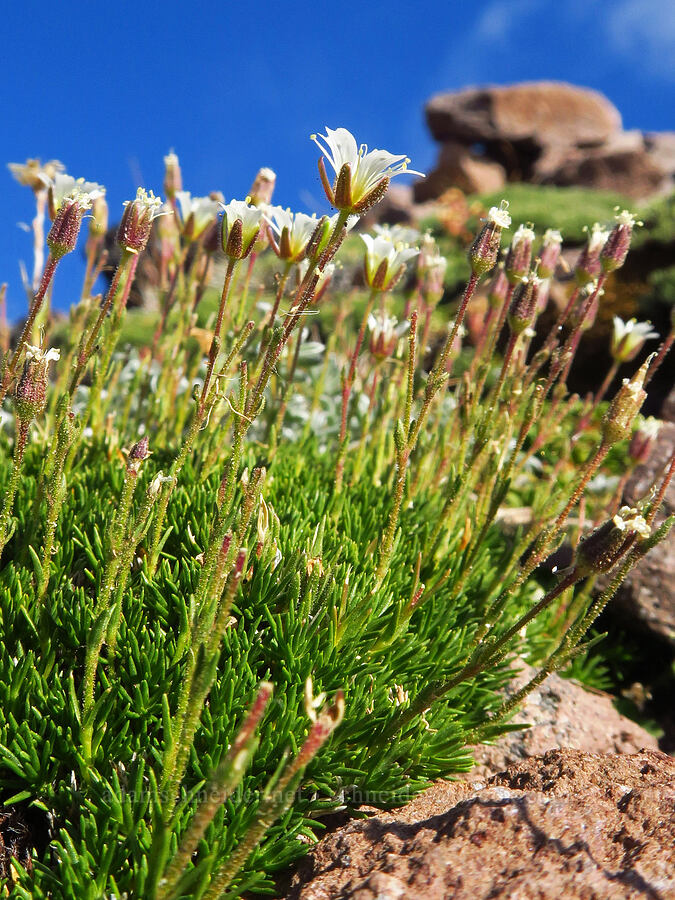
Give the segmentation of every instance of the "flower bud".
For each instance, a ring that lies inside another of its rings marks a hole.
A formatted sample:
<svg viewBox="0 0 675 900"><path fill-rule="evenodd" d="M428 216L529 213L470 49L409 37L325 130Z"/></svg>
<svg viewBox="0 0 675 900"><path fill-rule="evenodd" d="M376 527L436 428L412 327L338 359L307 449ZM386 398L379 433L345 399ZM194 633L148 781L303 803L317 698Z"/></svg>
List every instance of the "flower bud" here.
<svg viewBox="0 0 675 900"><path fill-rule="evenodd" d="M77 242L83 216L88 206L80 202L76 197L65 201L57 212L47 237L46 241L53 258L59 259L74 250Z"/></svg>
<svg viewBox="0 0 675 900"><path fill-rule="evenodd" d="M508 313L508 323L512 332L518 335L531 326L536 312L539 288L541 281L537 276L531 275L519 281L514 290Z"/></svg>
<svg viewBox="0 0 675 900"><path fill-rule="evenodd" d="M163 186L165 194L168 199L173 200L176 194L182 190L182 174L178 157L172 150L164 158L165 170L165 174Z"/></svg>
<svg viewBox="0 0 675 900"><path fill-rule="evenodd" d="M634 215L625 210L616 216L617 223L610 233L601 251L600 260L603 271L607 273L614 271L623 265L630 247L633 229L637 225L641 225Z"/></svg>
<svg viewBox="0 0 675 900"><path fill-rule="evenodd" d="M506 300L509 289L509 283L505 273L503 265L500 265L493 278L488 289L488 302L491 308L496 310L501 309Z"/></svg>
<svg viewBox="0 0 675 900"><path fill-rule="evenodd" d="M639 464L645 463L649 457L652 447L661 427L661 422L657 419L653 417L649 417L642 423L634 433L630 442L628 451L631 459L634 463Z"/></svg>
<svg viewBox="0 0 675 900"><path fill-rule="evenodd" d="M276 174L271 168L263 167L258 172L256 176L249 192L249 201L252 206L259 207L270 204L276 183Z"/></svg>
<svg viewBox="0 0 675 900"><path fill-rule="evenodd" d="M536 235L530 226L520 225L516 231L506 256L504 268L509 284L516 285L522 279L526 277L530 269L532 254L532 245Z"/></svg>
<svg viewBox="0 0 675 900"><path fill-rule="evenodd" d="M221 225L221 244L224 252L232 260L238 260L246 258L252 251L260 230L263 217L263 211L243 201L234 200L225 205Z"/></svg>
<svg viewBox="0 0 675 900"><path fill-rule="evenodd" d="M507 211L508 203L503 200L499 208L493 206L489 212L485 224L472 244L469 251L469 259L473 275L479 277L490 271L496 265L501 243L501 234L503 229L510 227L511 219Z"/></svg>
<svg viewBox="0 0 675 900"><path fill-rule="evenodd" d="M147 459L150 455L149 446L149 440L147 436L144 436L131 447L127 455L127 471L132 474L137 474L140 469L141 463Z"/></svg>
<svg viewBox="0 0 675 900"><path fill-rule="evenodd" d="M648 537L651 529L637 509L623 506L617 515L594 530L591 535L581 540L576 552L575 566L579 574L584 575L609 571L632 544L636 536Z"/></svg>
<svg viewBox="0 0 675 900"><path fill-rule="evenodd" d="M21 377L15 390L15 406L17 416L21 423L28 424L43 413L46 405L46 394L48 382L48 369L49 361L60 359L60 351L56 349L50 349L45 352L41 348L26 344L26 359Z"/></svg>
<svg viewBox="0 0 675 900"><path fill-rule="evenodd" d="M139 253L145 249L151 233L153 219L163 214L161 210L162 202L160 198L155 196L153 192L138 188L136 200L124 202L124 210L117 234L117 242L122 249L133 253Z"/></svg>
<svg viewBox="0 0 675 900"><path fill-rule="evenodd" d="M610 233L603 228L596 222L592 228L586 244L580 255L575 268L575 278L578 285L582 286L597 279L603 269L600 260L600 253Z"/></svg>
<svg viewBox="0 0 675 900"><path fill-rule="evenodd" d="M106 234L108 227L108 205L103 195L94 199L91 210L91 216L89 220L89 234L93 237L102 237Z"/></svg>
<svg viewBox="0 0 675 900"><path fill-rule="evenodd" d="M610 445L630 437L634 422L647 396L646 392L643 387L649 366L653 357L653 353L643 364L632 380L624 379L621 387L612 401L603 421L603 442Z"/></svg>
<svg viewBox="0 0 675 900"><path fill-rule="evenodd" d="M544 279L548 279L553 276L560 256L562 240L561 234L558 230L547 229L543 237L542 246L539 252L539 263L537 269L538 275Z"/></svg>

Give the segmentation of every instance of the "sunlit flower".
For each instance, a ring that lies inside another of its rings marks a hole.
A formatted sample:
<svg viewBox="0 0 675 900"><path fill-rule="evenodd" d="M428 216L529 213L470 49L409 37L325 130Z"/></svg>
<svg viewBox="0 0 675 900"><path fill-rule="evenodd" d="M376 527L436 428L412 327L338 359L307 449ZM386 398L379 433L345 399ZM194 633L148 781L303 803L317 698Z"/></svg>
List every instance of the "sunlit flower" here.
<svg viewBox="0 0 675 900"><path fill-rule="evenodd" d="M176 191L175 196L178 203L183 226L183 235L192 240L196 240L216 219L219 209L219 203L209 197L192 197L189 191Z"/></svg>
<svg viewBox="0 0 675 900"><path fill-rule="evenodd" d="M547 279L552 277L555 271L560 256L562 240L562 236L559 230L547 229L543 236L542 245L539 251L538 274L543 278Z"/></svg>
<svg viewBox="0 0 675 900"><path fill-rule="evenodd" d="M396 246L383 237L373 237L367 234L362 234L361 237L366 245L365 268L366 282L372 289L382 291L387 290L393 286L403 274L406 262L418 255L420 250L400 245Z"/></svg>
<svg viewBox="0 0 675 900"><path fill-rule="evenodd" d="M164 192L169 199L173 199L178 192L182 191L182 174L178 157L172 150L164 158L165 169L164 186Z"/></svg>
<svg viewBox="0 0 675 900"><path fill-rule="evenodd" d="M649 537L651 533L651 528L636 508L624 506L619 511L619 513L613 517L613 523L620 531L635 532L643 538Z"/></svg>
<svg viewBox="0 0 675 900"><path fill-rule="evenodd" d="M479 278L486 274L496 265L501 243L501 233L504 228L509 228L511 224L511 218L508 212L508 201L502 200L499 207L491 207L485 219L485 223L469 248L468 255L473 275Z"/></svg>
<svg viewBox="0 0 675 900"><path fill-rule="evenodd" d="M332 186L327 176L323 156L319 161L319 168L325 192L330 203L338 209L361 214L382 199L392 178L405 172L418 175L424 174L407 168L410 161L406 156L392 154L387 151L375 149L369 152L366 144L358 146L354 137L346 128L331 129L327 127L325 136L312 135L311 139L315 142L334 170L335 178Z"/></svg>
<svg viewBox="0 0 675 900"><path fill-rule="evenodd" d="M140 253L145 247L149 239L154 219L169 212L163 205L162 199L152 192L139 187L135 199L124 203L124 210L117 234L117 242L123 249L133 253Z"/></svg>
<svg viewBox="0 0 675 900"><path fill-rule="evenodd" d="M270 168L266 167L262 167L258 172L256 176L249 192L249 202L254 206L263 206L270 204L276 183L276 173Z"/></svg>
<svg viewBox="0 0 675 900"><path fill-rule="evenodd" d="M506 228L507 230L511 225L511 217L508 211L508 202L503 200L498 207L491 207L486 218L487 223L496 225L502 229Z"/></svg>
<svg viewBox="0 0 675 900"><path fill-rule="evenodd" d="M41 347L32 345L26 343L26 360L33 360L40 364L44 363L47 364L51 361L58 361L60 358L60 350L56 348L50 348L45 351Z"/></svg>
<svg viewBox="0 0 675 900"><path fill-rule="evenodd" d="M303 258L309 241L319 225L319 219L314 215L309 215L302 213L293 213L288 209L284 209L280 207L269 207L266 211L265 215L272 233L271 241L273 250L282 259L295 262Z"/></svg>
<svg viewBox="0 0 675 900"><path fill-rule="evenodd" d="M613 320L613 331L611 343L611 354L617 362L624 363L634 359L648 339L658 338L659 334L652 330L651 322L638 322L634 317L626 322L616 315Z"/></svg>
<svg viewBox="0 0 675 900"><path fill-rule="evenodd" d="M609 235L601 251L600 258L603 271L612 272L621 267L624 263L629 250L634 227L643 225L635 215L625 210L619 212L617 207L616 223Z"/></svg>
<svg viewBox="0 0 675 900"><path fill-rule="evenodd" d="M65 167L59 160L51 160L42 164L39 158L29 159L24 163L9 163L8 167L15 180L21 184L29 187L35 192L42 191L48 188L56 174L64 171Z"/></svg>
<svg viewBox="0 0 675 900"><path fill-rule="evenodd" d="M394 244L403 243L409 245L418 243L421 239L421 235L418 229L412 227L399 224L395 224L391 225L378 223L373 226L373 231L376 236L385 238Z"/></svg>
<svg viewBox="0 0 675 900"><path fill-rule="evenodd" d="M368 316L367 324L370 332L369 350L378 362L388 358L394 353L400 337L410 328L408 321L399 323L395 317L389 316L384 311L377 311Z"/></svg>
<svg viewBox="0 0 675 900"><path fill-rule="evenodd" d="M243 259L250 253L259 233L264 214L262 209L250 205L245 201L233 200L223 206L222 233L222 246L225 253L232 259Z"/></svg>
<svg viewBox="0 0 675 900"><path fill-rule="evenodd" d="M88 182L81 178L76 179L72 176L61 172L56 172L50 186L50 212L53 219L67 201L77 203L80 208L86 210L90 208L94 200L105 195L105 187L97 183Z"/></svg>

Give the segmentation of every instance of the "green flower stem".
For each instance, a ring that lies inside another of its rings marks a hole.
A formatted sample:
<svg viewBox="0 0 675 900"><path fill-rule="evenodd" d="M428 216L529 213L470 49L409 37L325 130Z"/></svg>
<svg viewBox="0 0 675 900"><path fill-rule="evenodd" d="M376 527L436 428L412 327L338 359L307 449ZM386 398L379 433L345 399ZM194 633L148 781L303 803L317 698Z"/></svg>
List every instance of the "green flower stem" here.
<svg viewBox="0 0 675 900"><path fill-rule="evenodd" d="M292 263L286 262L283 270L279 276L274 304L267 323L267 327L270 331L275 323L279 307L285 291L286 286L292 267Z"/></svg>
<svg viewBox="0 0 675 900"><path fill-rule="evenodd" d="M176 896L175 890L182 875L187 871L194 853L219 808L233 792L242 779L249 765L258 743L255 733L264 715L273 691L272 685L268 682L263 682L260 686L255 700L238 732L230 749L223 760L208 780L204 790L205 799L200 803L187 829L182 837L178 848L159 883L156 900L167 900Z"/></svg>
<svg viewBox="0 0 675 900"><path fill-rule="evenodd" d="M347 373L342 376L342 400L340 432L338 442L338 454L336 464L335 488L336 494L341 492L343 480L345 459L347 448L347 419L349 402L355 377L358 358L366 331L368 319L376 297L379 291L372 289L368 298Z"/></svg>
<svg viewBox="0 0 675 900"><path fill-rule="evenodd" d="M11 537L13 529L11 528L13 507L16 494L21 478L21 472L23 460L28 438L30 423L16 418L17 432L14 445L13 464L11 476L3 498L2 510L0 514L0 555Z"/></svg>
<svg viewBox="0 0 675 900"><path fill-rule="evenodd" d="M23 354L26 342L30 338L35 320L42 306L56 270L59 260L50 254L47 261L39 286L33 298L29 312L16 348L9 360L3 367L2 376L0 380L0 405L6 396L20 360Z"/></svg>
<svg viewBox="0 0 675 900"><path fill-rule="evenodd" d="M121 258L106 296L95 322L86 338L83 336L75 368L72 374L69 389L70 397L72 397L83 376L86 367L94 352L103 323L113 307L125 306L133 281L139 258L138 254L123 249ZM119 302L115 302L119 295Z"/></svg>
<svg viewBox="0 0 675 900"><path fill-rule="evenodd" d="M472 274L468 282L452 327L444 345L428 377L422 407L407 439L408 450L409 454L414 450L434 398L446 381L446 368L454 342L464 317L468 304L474 293L479 280L480 276Z"/></svg>
<svg viewBox="0 0 675 900"><path fill-rule="evenodd" d="M479 674L502 659L508 644L517 633L545 609L561 594L582 577L575 570L564 578L510 628L496 640L476 647L469 660L456 675L449 679L441 681L433 681L423 689L407 709L401 712L378 739L377 746L391 740L409 724L417 719L432 705L456 687Z"/></svg>
<svg viewBox="0 0 675 900"><path fill-rule="evenodd" d="M106 633L113 590L120 572L123 554L122 548L128 533L128 524L133 496L137 480L137 473L133 468L127 467L123 488L116 513L107 530L103 578L99 590L94 611L96 619L87 639L83 682L81 694L81 718L82 722L81 741L85 760L91 761L91 746L94 724L91 714L94 703L94 687L100 652Z"/></svg>
<svg viewBox="0 0 675 900"><path fill-rule="evenodd" d="M231 855L211 876L209 885L201 900L218 900L223 894L241 869L252 852L272 825L292 804L302 773L334 731L341 718L341 713L336 713L335 709L320 715L318 719L311 727L308 735L294 759L286 765L280 777L274 786L266 789L256 812L256 818Z"/></svg>
<svg viewBox="0 0 675 900"><path fill-rule="evenodd" d="M208 396L215 365L220 349L220 333L222 328L223 318L230 290L233 273L235 269L237 261L232 258L228 258L227 268L216 320L213 337L208 357L207 370L199 402L200 414L204 414L206 407L206 400Z"/></svg>

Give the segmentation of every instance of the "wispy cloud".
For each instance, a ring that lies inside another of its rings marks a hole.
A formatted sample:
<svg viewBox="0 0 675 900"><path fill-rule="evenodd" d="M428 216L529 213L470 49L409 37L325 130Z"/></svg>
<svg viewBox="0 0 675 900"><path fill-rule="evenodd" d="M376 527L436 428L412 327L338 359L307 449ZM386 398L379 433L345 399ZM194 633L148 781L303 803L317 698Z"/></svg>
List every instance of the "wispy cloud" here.
<svg viewBox="0 0 675 900"><path fill-rule="evenodd" d="M650 75L669 80L675 80L675 4L661 0L624 0L612 6L608 5L605 10L607 25L607 35L611 42L611 49L632 63L632 67L644 71Z"/></svg>

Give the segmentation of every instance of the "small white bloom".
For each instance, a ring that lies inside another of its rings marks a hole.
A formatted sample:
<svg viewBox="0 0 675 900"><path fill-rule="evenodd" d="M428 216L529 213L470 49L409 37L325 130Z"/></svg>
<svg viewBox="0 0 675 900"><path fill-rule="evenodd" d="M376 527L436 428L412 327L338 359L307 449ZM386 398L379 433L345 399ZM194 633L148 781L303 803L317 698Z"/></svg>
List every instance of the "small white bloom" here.
<svg viewBox="0 0 675 900"><path fill-rule="evenodd" d="M594 254L600 251L604 246L609 235L609 231L602 227L603 226L596 222L591 228L587 243L588 252ZM584 226L584 231L588 232L588 228Z"/></svg>
<svg viewBox="0 0 675 900"><path fill-rule="evenodd" d="M262 209L250 205L245 201L233 200L226 204L221 204L226 222L228 232L237 220L240 220L242 224L242 243L244 248L248 248L250 244L255 238L260 228L264 213Z"/></svg>
<svg viewBox="0 0 675 900"><path fill-rule="evenodd" d="M50 186L56 174L64 171L65 167L59 160L51 160L43 164L37 159L29 159L24 163L9 163L8 167L15 180L21 184L29 187L34 191L42 191Z"/></svg>
<svg viewBox="0 0 675 900"><path fill-rule="evenodd" d="M399 274L402 267L411 259L419 254L419 249L394 244L382 237L373 237L367 234L360 235L366 246L366 256L365 260L366 276L369 286L374 287L373 282L378 271L383 262L386 262L386 269L382 283L376 286L381 290L386 290L392 282Z"/></svg>
<svg viewBox="0 0 675 900"><path fill-rule="evenodd" d="M611 343L611 354L618 362L627 362L634 358L647 340L660 337L658 332L653 331L651 322L638 322L634 317L626 322L616 315L613 320L613 331Z"/></svg>
<svg viewBox="0 0 675 900"><path fill-rule="evenodd" d="M298 259L303 254L310 239L314 233L319 223L319 219L313 213L311 216L303 213L293 213L288 209L277 206L266 208L265 217L278 241L281 241L284 230L286 230L288 243L287 250L288 254L287 258L293 260Z"/></svg>
<svg viewBox="0 0 675 900"><path fill-rule="evenodd" d="M174 480L172 476L164 476L160 470L148 487L148 494L151 499L155 499L159 494L164 483L170 483Z"/></svg>
<svg viewBox="0 0 675 900"><path fill-rule="evenodd" d="M137 188L136 198L132 201L124 201L123 205L125 208L131 204L137 204L142 213L148 213L151 221L161 215L169 214L172 211L164 207L162 199L154 194L152 190L148 191L141 187Z"/></svg>
<svg viewBox="0 0 675 900"><path fill-rule="evenodd" d="M616 213L615 218L616 222L620 225L627 226L630 228L643 225L643 222L638 220L637 216L627 210L623 210L619 212L619 206L614 209Z"/></svg>
<svg viewBox="0 0 675 900"><path fill-rule="evenodd" d="M42 348L26 343L26 360L34 359L38 363L42 362L47 363L51 361L56 361L60 359L60 350L55 348L51 348L45 351Z"/></svg>
<svg viewBox="0 0 675 900"><path fill-rule="evenodd" d="M514 234L512 241L512 247L516 247L523 242L528 242L531 244L535 239L535 232L531 226L520 224Z"/></svg>
<svg viewBox="0 0 675 900"><path fill-rule="evenodd" d="M331 129L327 127L325 136L311 135L311 139L315 142L332 167L337 177L345 163L351 167L351 195L352 205L356 206L385 178L391 178L404 173L424 175L408 168L409 158L404 155L396 155L383 150L375 149L368 151L367 144L358 145L353 135L346 128Z"/></svg>
<svg viewBox="0 0 675 900"><path fill-rule="evenodd" d="M86 182L83 177L76 179L72 176L61 172L56 172L50 186L52 194L54 212L58 212L66 201L71 201L78 204L83 209L89 209L94 200L105 196L106 190L102 185L92 182Z"/></svg>
<svg viewBox="0 0 675 900"><path fill-rule="evenodd" d="M651 439L655 439L658 435L663 423L662 421L652 416L649 416L642 421L638 426L637 431L646 438Z"/></svg>
<svg viewBox="0 0 675 900"><path fill-rule="evenodd" d="M501 228L510 228L511 224L511 217L508 211L508 201L502 200L499 207L491 207L486 218L486 222L494 224Z"/></svg>
<svg viewBox="0 0 675 900"><path fill-rule="evenodd" d="M219 203L209 197L192 197L189 191L177 191L176 196L180 209L181 218L184 225L192 215L193 219L193 234L196 239L216 218L219 210Z"/></svg>
<svg viewBox="0 0 675 900"><path fill-rule="evenodd" d="M551 229L547 229L544 233L542 241L545 246L554 244L561 245L563 240L561 232L558 230Z"/></svg>
<svg viewBox="0 0 675 900"><path fill-rule="evenodd" d="M613 523L620 531L635 532L644 538L649 537L652 530L642 515L640 515L637 509L625 506L620 509L618 514L613 517Z"/></svg>
<svg viewBox="0 0 675 900"><path fill-rule="evenodd" d="M418 243L421 238L420 232L415 228L398 224L378 224L373 225L373 230L376 236L384 238L394 244L402 244L410 245Z"/></svg>

